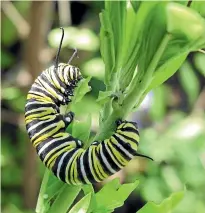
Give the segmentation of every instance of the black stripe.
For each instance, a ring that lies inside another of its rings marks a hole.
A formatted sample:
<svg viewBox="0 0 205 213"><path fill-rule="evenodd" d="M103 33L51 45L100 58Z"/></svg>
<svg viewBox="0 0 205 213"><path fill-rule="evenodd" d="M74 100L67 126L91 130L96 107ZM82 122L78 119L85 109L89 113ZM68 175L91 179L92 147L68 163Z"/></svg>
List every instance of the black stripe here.
<svg viewBox="0 0 205 213"><path fill-rule="evenodd" d="M139 142L132 138L128 136L124 135L121 133L119 132L115 132L120 135L126 139L133 142L137 144L137 146L139 146Z"/></svg>
<svg viewBox="0 0 205 213"><path fill-rule="evenodd" d="M113 147L119 152L122 157L123 158L128 161L129 161L133 158L131 158L124 153L116 144L112 144ZM124 165L123 164L123 166L124 166Z"/></svg>
<svg viewBox="0 0 205 213"><path fill-rule="evenodd" d="M111 142L107 144L110 151L114 157L115 159L118 163L120 165L123 167L124 167L124 163L123 165L118 158L117 159L117 155L116 157L111 148L111 146L117 151L113 145L114 144L110 141ZM120 167L119 170L121 169Z"/></svg>
<svg viewBox="0 0 205 213"><path fill-rule="evenodd" d="M74 149L72 150L68 153L64 159L62 164L61 167L60 173L59 175L60 179L64 182L66 182L65 179L65 175L66 167L70 159L76 151L78 149ZM52 171L53 171L55 175L57 175L57 171L58 165L62 157L65 153L60 154L58 157L57 157L53 167L52 166ZM70 176L68 172L68 174L68 179L71 179L69 178Z"/></svg>
<svg viewBox="0 0 205 213"><path fill-rule="evenodd" d="M61 80L59 76L58 77L58 73L57 70L52 70L49 72L53 72L56 78L56 79L60 85L60 87L64 88L65 90L67 87L67 85L63 82ZM54 80L52 77L53 76L49 73L54 85L55 85ZM58 71L61 72L61 70Z"/></svg>
<svg viewBox="0 0 205 213"><path fill-rule="evenodd" d="M55 110L53 108L49 108L54 111L52 112L47 112L48 108L44 109L40 109L36 111L31 112L33 111L28 111L26 112L25 117L27 117L31 115L38 114L45 112L49 113L42 116L44 117L46 115L52 115L56 114ZM39 117L38 117L36 118L41 118Z"/></svg>
<svg viewBox="0 0 205 213"><path fill-rule="evenodd" d="M31 91L30 89L29 94L33 94L41 97L45 97L45 96L50 98L55 104L58 104L59 102L59 100L55 97L47 90L46 91L41 88L37 87L34 85L31 87ZM35 92L39 92L43 94L35 94Z"/></svg>
<svg viewBox="0 0 205 213"><path fill-rule="evenodd" d="M40 77L55 91L58 95L62 97L62 100L64 98L63 94L58 90L59 89L55 87L47 78L44 74L43 72ZM47 89L45 86L43 87L46 89Z"/></svg>
<svg viewBox="0 0 205 213"><path fill-rule="evenodd" d="M123 128L118 129L122 131L132 132L137 133L135 134L139 135L139 133L138 129L130 127L124 127L126 128L121 127Z"/></svg>
<svg viewBox="0 0 205 213"><path fill-rule="evenodd" d="M51 107L55 110L57 111L55 112L59 112L59 107L53 103L52 102L48 103L50 102L43 104L42 100L41 102L39 101L34 100L36 99L31 99L26 103L25 108L25 110L26 112L32 110L42 107ZM27 104L29 103L34 103L32 104Z"/></svg>
<svg viewBox="0 0 205 213"><path fill-rule="evenodd" d="M44 132L43 132L39 135L36 137L34 138L36 139L31 138L32 142L34 143L37 139L46 134L55 129L56 129L56 126L55 126L51 128L50 128ZM49 137L53 137L52 136L59 133L60 132L58 129L57 131L53 133L54 134L49 136Z"/></svg>
<svg viewBox="0 0 205 213"><path fill-rule="evenodd" d="M34 129L36 133L37 132L38 132L54 123L57 123L61 121L63 117L61 114L58 114L52 117L54 118L50 121L47 120L51 120L49 118L45 120L36 119L31 122L28 124L26 126L27 129L34 125L35 124L42 122L44 122L38 126Z"/></svg>
<svg viewBox="0 0 205 213"><path fill-rule="evenodd" d="M91 163L92 163L93 169L95 174L100 181L102 178L100 178L99 174L97 172L95 166L94 166L94 161L100 161L98 160L97 155L96 155L96 158L94 158L94 155L92 154L93 152L91 152ZM92 150L94 148L91 146L88 148ZM100 171L99 172L101 173ZM103 176L102 174L101 174ZM96 154L96 153L95 154Z"/></svg>
<svg viewBox="0 0 205 213"><path fill-rule="evenodd" d="M43 161L47 154L53 150L54 149L68 142L71 142L72 144L72 140L68 140L70 139L68 136L67 138L56 141L55 141L46 148L44 150L39 156L42 161ZM53 155L60 151L62 148L63 150L66 146L70 146L68 145L66 145L58 149L54 152L51 154ZM39 146L35 149L38 151L40 151L40 148L43 147L42 142L41 144L40 142L41 146ZM45 143L47 143L54 139L55 138L49 138L49 140Z"/></svg>
<svg viewBox="0 0 205 213"><path fill-rule="evenodd" d="M78 178L82 183L86 184L86 180L85 182L81 169L80 164L80 157L78 157L77 162L77 170ZM79 156L82 156L83 152L82 154Z"/></svg>
<svg viewBox="0 0 205 213"><path fill-rule="evenodd" d="M119 171L120 169L115 163L112 159L109 153L107 152L104 141L100 144L102 144L102 149L103 153L106 158L108 162L115 171Z"/></svg>
<svg viewBox="0 0 205 213"><path fill-rule="evenodd" d="M124 148L125 149L133 155L136 155L136 152L137 150L132 149L131 145L129 143L125 142L119 138L115 135L112 136L117 140L119 144L123 146ZM123 151L120 152L125 153ZM123 155L125 155L124 153Z"/></svg>
<svg viewBox="0 0 205 213"><path fill-rule="evenodd" d="M103 158L101 156L100 151L98 154L98 157L100 164L102 167L105 173L109 175L113 174L107 167L104 161L103 162ZM112 167L111 164L110 166ZM108 163L109 163L109 162L108 161ZM113 169L114 169L114 168L113 167Z"/></svg>
<svg viewBox="0 0 205 213"><path fill-rule="evenodd" d="M89 162L89 155L88 148L85 152L84 156L83 157L83 163L86 175L88 179L91 183L94 182L96 182L96 180L95 180L93 175L92 175Z"/></svg>

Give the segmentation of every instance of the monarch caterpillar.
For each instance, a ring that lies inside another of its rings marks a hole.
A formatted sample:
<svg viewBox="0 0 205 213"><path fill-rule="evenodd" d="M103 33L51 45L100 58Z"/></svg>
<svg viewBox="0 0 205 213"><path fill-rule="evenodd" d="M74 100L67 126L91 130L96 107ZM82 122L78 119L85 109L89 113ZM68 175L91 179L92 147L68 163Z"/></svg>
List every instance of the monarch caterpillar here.
<svg viewBox="0 0 205 213"><path fill-rule="evenodd" d="M149 157L137 153L137 149L139 142L139 136L137 124L133 122L123 121L119 119L116 123L117 127L115 132L111 137L100 142L95 141L86 149L83 148L83 142L69 134L65 130L72 121L75 113L70 112L64 115L60 114L59 106L69 103L74 90L78 83L82 78L82 76L79 69L69 64L76 53L76 50L67 64L58 62L60 52L64 35L64 31L62 27L62 36L56 58L55 65L43 71L33 84L27 96L27 100L25 108L25 116L26 128L31 141L37 152L42 162L53 172L56 177L65 182L72 185L87 184L101 181L120 170L122 168L135 156Z"/></svg>

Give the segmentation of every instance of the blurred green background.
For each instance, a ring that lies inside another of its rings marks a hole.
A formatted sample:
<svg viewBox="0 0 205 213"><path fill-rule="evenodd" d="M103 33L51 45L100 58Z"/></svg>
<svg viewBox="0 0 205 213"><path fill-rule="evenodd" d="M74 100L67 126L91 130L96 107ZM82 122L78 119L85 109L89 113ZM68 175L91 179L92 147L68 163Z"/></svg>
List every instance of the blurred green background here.
<svg viewBox="0 0 205 213"><path fill-rule="evenodd" d="M2 121L1 130L1 149L2 209L4 213L33 212L43 174L45 169L36 154L30 143L25 129L24 118L24 107L27 93L32 83L42 70L53 64L61 34L60 26L65 27L65 36L60 57L60 62L67 62L73 52L73 48L77 48L79 57L74 59L72 63L80 68L84 76L92 76L90 83L92 89L75 108L78 120L86 119L88 114L92 114L92 130L94 135L98 127L98 119L100 107L96 101L99 91L106 89L103 82L104 74L104 64L101 58L99 50L100 45L99 36L100 24L98 15L105 5L101 1L43 2L20 1L14 2L1 2L1 71L2 84L1 103L1 117ZM130 115L130 119L139 123L141 139L140 152L154 158L154 162L139 158L130 162L128 166L113 177L119 177L121 182L130 182L136 179L140 179L140 185L129 197L123 207L115 210L116 213L134 213L148 201L160 202L173 192L186 189L184 200L177 207L174 212L179 213L198 213L205 212L205 86L205 54L196 51L188 56L186 61L177 73L170 78L166 83L150 92L136 112ZM98 190L102 184L98 184L94 187Z"/></svg>

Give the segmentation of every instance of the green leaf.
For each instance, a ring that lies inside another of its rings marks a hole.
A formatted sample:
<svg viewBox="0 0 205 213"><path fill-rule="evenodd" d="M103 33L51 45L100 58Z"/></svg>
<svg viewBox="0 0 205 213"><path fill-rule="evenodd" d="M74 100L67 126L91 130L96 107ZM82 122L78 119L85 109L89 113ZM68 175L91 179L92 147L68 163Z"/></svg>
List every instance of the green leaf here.
<svg viewBox="0 0 205 213"><path fill-rule="evenodd" d="M90 86L88 84L91 78L92 77L87 77L86 79L82 79L79 83L77 87L74 92L74 96L72 100L72 106L79 102L85 95L87 93L91 90Z"/></svg>
<svg viewBox="0 0 205 213"><path fill-rule="evenodd" d="M167 29L171 34L179 36L184 36L189 40L194 41L192 40L196 40L200 37L203 36L204 32L205 22L203 18L195 11L182 5L175 3L169 3L167 9Z"/></svg>
<svg viewBox="0 0 205 213"><path fill-rule="evenodd" d="M91 123L91 116L90 113L87 117L86 121L82 122L76 121L74 121L72 131L72 136L81 140L84 144L84 148L87 148L89 146L88 141L90 135Z"/></svg>
<svg viewBox="0 0 205 213"><path fill-rule="evenodd" d="M90 193L85 196L74 206L73 207L69 212L70 213L77 213L81 212L86 213L88 210L90 204L91 198L91 193Z"/></svg>
<svg viewBox="0 0 205 213"><path fill-rule="evenodd" d="M79 193L81 189L81 187L80 186L76 186L65 184L65 186L63 187L55 200L49 210L48 213L57 213L55 212L63 213L67 213L68 210Z"/></svg>
<svg viewBox="0 0 205 213"><path fill-rule="evenodd" d="M141 2L142 1L138 1L132 0L130 2L131 4L134 9L135 13L137 12L140 6Z"/></svg>
<svg viewBox="0 0 205 213"><path fill-rule="evenodd" d="M204 19L205 17L205 12L204 1L192 1L191 6L191 8L198 12Z"/></svg>
<svg viewBox="0 0 205 213"><path fill-rule="evenodd" d="M153 121L160 121L164 117L166 112L166 108L165 103L166 105L166 100L167 88L163 85L161 85L161 86L154 89L153 92L153 100L151 105L150 114L152 118Z"/></svg>
<svg viewBox="0 0 205 213"><path fill-rule="evenodd" d="M100 35L101 44L100 49L103 60L105 64L105 77L104 81L106 85L109 85L112 71L115 64L115 58L114 45L113 34L111 24L109 20L108 14L106 11L102 11L104 12L100 13L100 20L101 24Z"/></svg>
<svg viewBox="0 0 205 213"><path fill-rule="evenodd" d="M111 97L112 93L112 91L100 91L99 94L98 99L96 101L102 105L109 101Z"/></svg>
<svg viewBox="0 0 205 213"><path fill-rule="evenodd" d="M98 213L113 212L114 209L119 207L123 205L125 203L124 202L130 194L137 186L139 182L138 180L133 183L120 185L119 180L120 179L115 179L105 185L96 195L96 201L97 205L95 210L94 208L94 212Z"/></svg>
<svg viewBox="0 0 205 213"><path fill-rule="evenodd" d="M192 106L193 105L197 98L199 93L200 87L199 82L194 71L188 61L186 61L180 69L179 76L180 81L188 97L189 102Z"/></svg>
<svg viewBox="0 0 205 213"><path fill-rule="evenodd" d="M198 53L194 55L194 59L195 65L200 73L205 77L205 54L201 53Z"/></svg>
<svg viewBox="0 0 205 213"><path fill-rule="evenodd" d="M148 88L147 88L145 93L147 93L154 88L158 87L160 85L163 83L175 73L180 67L186 58L188 54L186 53L184 53L184 54L176 56L168 60L158 69L156 71L150 84Z"/></svg>
<svg viewBox="0 0 205 213"><path fill-rule="evenodd" d="M156 204L152 202L149 202L138 211L136 212L139 213L168 213L172 212L172 211L183 198L184 196L184 191L179 191L181 192L176 192L172 194L169 198L165 199L161 204Z"/></svg>
<svg viewBox="0 0 205 213"><path fill-rule="evenodd" d="M46 207L47 200L45 199L46 189L47 191L49 177L51 174L49 170L47 169L46 168L44 175L41 185L40 192L39 192L37 204L36 209L36 213L44 212Z"/></svg>
<svg viewBox="0 0 205 213"><path fill-rule="evenodd" d="M86 185L82 185L82 189L85 195L90 194L88 193L93 193L94 195L94 189L92 184L84 184Z"/></svg>
<svg viewBox="0 0 205 213"><path fill-rule="evenodd" d="M154 48L152 51L143 49L142 48L143 43L146 43L146 47L148 47L148 43L150 40L150 32L152 32L152 38L154 35L153 34L159 26L158 26L163 14L161 14L161 18L160 20L156 20L157 25L155 26L154 22L155 16L155 11L158 6L158 2L141 2L140 6L136 14L130 4L127 5L127 13L125 31L126 32L125 39L122 44L122 48L123 56L122 66L120 76L120 87L122 91L129 85L132 79L135 72L136 67L139 62L139 57L144 58L144 61L148 63L149 55L153 51L155 54ZM151 39L155 45L161 41L161 38L153 37L155 38Z"/></svg>

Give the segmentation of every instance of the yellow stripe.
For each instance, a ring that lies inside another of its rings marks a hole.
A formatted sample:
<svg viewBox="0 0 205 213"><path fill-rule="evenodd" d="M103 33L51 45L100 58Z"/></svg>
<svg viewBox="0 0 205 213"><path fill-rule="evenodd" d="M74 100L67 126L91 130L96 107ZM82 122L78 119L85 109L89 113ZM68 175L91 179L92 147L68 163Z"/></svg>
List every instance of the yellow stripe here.
<svg viewBox="0 0 205 213"><path fill-rule="evenodd" d="M59 129L60 131L60 129L65 127L65 125L63 121L59 121L57 124L56 128L49 132L50 133L45 134L37 139L35 140L36 137L41 134L45 131L49 129L51 125L45 128L36 134L35 134L33 138L32 136L31 142L33 142L33 146L35 146L36 147L39 143L40 142L48 138L49 137L50 137L55 134Z"/></svg>
<svg viewBox="0 0 205 213"><path fill-rule="evenodd" d="M97 150L97 146L93 146L93 155L94 159L97 159L94 161L94 165L96 173L97 173L101 180L102 180L107 177L108 177L108 174L105 173L102 166L101 165L98 159L97 158L96 154ZM96 149L96 153L95 151Z"/></svg>
<svg viewBox="0 0 205 213"><path fill-rule="evenodd" d="M90 184L90 182L88 178L87 179L87 175L84 176L86 177L83 176L84 179L87 184ZM82 149L83 151L82 156L81 154L80 158L84 157L85 153L85 151L86 150ZM86 170L85 173L86 175Z"/></svg>
<svg viewBox="0 0 205 213"><path fill-rule="evenodd" d="M119 164L115 158L116 157L118 156L113 156L116 154L114 152L114 155L112 154L110 150L110 156L115 163L118 167L118 168L122 168L122 165ZM106 139L105 141L104 139L105 144L107 144L107 148L110 149L109 145L108 144L112 143L108 140L110 139Z"/></svg>
<svg viewBox="0 0 205 213"><path fill-rule="evenodd" d="M134 142L130 140L125 138L121 135L120 135L117 133L115 133L117 137L118 137L125 142L130 144L133 150L137 150L138 149L138 145ZM135 140L137 141L136 138ZM128 136L128 135L127 134L127 136ZM139 138L139 137L138 136L138 138Z"/></svg>
<svg viewBox="0 0 205 213"><path fill-rule="evenodd" d="M117 134L119 132L121 134L129 137L132 138L138 142L139 142L139 135L133 132L124 131L118 130L117 129Z"/></svg>
<svg viewBox="0 0 205 213"><path fill-rule="evenodd" d="M35 94L36 95L32 94L28 94L27 96L27 100L31 99L35 99L42 102L46 101L54 103L53 102L51 98L46 96L42 97L39 96Z"/></svg>
<svg viewBox="0 0 205 213"><path fill-rule="evenodd" d="M89 161L90 170L94 178L97 182L100 182L100 178L99 180L95 173L92 163L92 158L91 158L93 150L94 149L90 148L88 153L88 157Z"/></svg>
<svg viewBox="0 0 205 213"><path fill-rule="evenodd" d="M36 109L34 113L36 114L32 114L27 116L25 114L25 119L26 121L29 120L40 118L46 115L53 113L55 113L55 112L51 110L49 112L49 110L41 112L41 113L38 112L38 108L37 111ZM35 113L36 112L38 113Z"/></svg>
<svg viewBox="0 0 205 213"><path fill-rule="evenodd" d="M123 156L122 154L113 147L113 149L115 149L115 151L119 153L118 156L119 156L118 160L125 166L129 161L130 160L126 160ZM114 137L110 137L112 138L109 140L113 141L111 142L117 145L119 143Z"/></svg>
<svg viewBox="0 0 205 213"><path fill-rule="evenodd" d="M54 97L59 99L60 96L56 93L56 91L51 88L47 83L46 81L40 78L39 77L39 81L43 84L46 89L43 88L40 89L43 89L45 92L47 88L47 90L53 95L51 96L55 96Z"/></svg>
<svg viewBox="0 0 205 213"><path fill-rule="evenodd" d="M60 89L61 87L58 81L56 80L55 75L53 70L49 71L49 74L54 77L52 78L51 82L55 85L56 88Z"/></svg>
<svg viewBox="0 0 205 213"><path fill-rule="evenodd" d="M74 172L73 176L74 176L73 182L78 185L83 183L78 179L77 163L77 158L79 158L79 157L83 151L83 148L81 151L80 149L77 156L76 156L74 161L72 162L74 162L73 165L73 174Z"/></svg>
<svg viewBox="0 0 205 213"><path fill-rule="evenodd" d="M52 161L54 164L58 156L62 155L60 154L67 152L65 151L69 151L70 147L66 147L64 148L63 148L57 152L57 153L50 157L50 158L47 164L47 166L50 170L52 167L52 163L51 165ZM44 164L46 160L44 158ZM46 154L46 158L47 160L47 156ZM49 154L51 155L50 152ZM57 150L56 148L55 150Z"/></svg>
<svg viewBox="0 0 205 213"><path fill-rule="evenodd" d="M76 156L77 154L78 156L78 152L81 150L79 150L75 152L72 157L72 161L70 158L69 162L66 167L65 174L65 180L67 183L71 183L71 180L69 180L69 176L72 176L72 171L70 168L70 174L68 174L69 167L73 165L72 164ZM74 150L72 149L70 150L68 151L70 151Z"/></svg>
<svg viewBox="0 0 205 213"><path fill-rule="evenodd" d="M108 144L111 145L109 147L112 151L114 154L114 158L115 156L120 163L121 164L123 164L118 167L121 168L126 165L127 162L123 157L112 145L112 143L116 143L114 144L118 143L112 136L110 140L112 142ZM112 140L113 138L114 140L115 141Z"/></svg>

